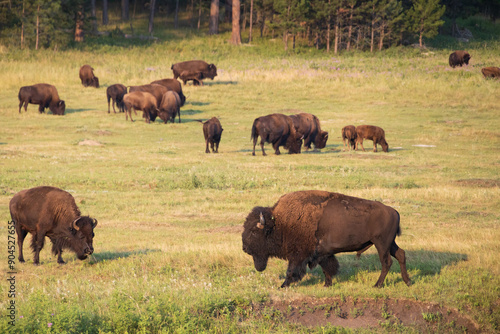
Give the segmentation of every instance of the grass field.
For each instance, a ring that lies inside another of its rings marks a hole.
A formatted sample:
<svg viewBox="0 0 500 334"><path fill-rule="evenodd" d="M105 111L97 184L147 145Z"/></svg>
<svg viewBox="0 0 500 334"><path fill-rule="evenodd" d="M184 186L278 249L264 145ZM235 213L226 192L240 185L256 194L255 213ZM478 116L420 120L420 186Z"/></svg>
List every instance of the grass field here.
<svg viewBox="0 0 500 334"><path fill-rule="evenodd" d="M7 245L8 202L17 191L40 185L54 185L72 193L82 212L98 219L92 259L80 262L70 251L64 254L67 265L58 265L47 244L41 254L41 266L33 266L31 252L25 243L26 264L15 263L16 326L9 325L9 286L4 278L0 287L0 332L71 333L314 332L464 332L459 323L445 321L440 313L429 313L423 306L417 313L428 325L422 328L401 321L383 305L378 311L382 319L371 329L308 324L291 321L290 314L271 307L283 303L290 308L331 299L342 301L409 301L435 304L472 321L481 332L500 331L500 228L499 81L482 79L481 66L500 66L500 41L465 45L473 57L468 67L452 69L446 64L451 49L394 49L375 54L347 54L336 56L309 50L282 55L276 42L257 41L253 46L229 47L229 35L181 37L142 46L121 45L111 46L97 43L81 50L53 51L17 51L1 48L0 73L3 88L0 92L0 212L2 244ZM396 260L382 289L372 288L380 272L380 263L373 247L357 261L354 254L339 254L340 270L331 288L322 287L323 275L319 268L309 271L304 279L287 289L278 289L284 278L286 262L272 259L263 273L254 270L252 259L241 250L241 230L245 217L255 205L272 206L284 193L308 189L327 190L380 201L400 211L403 233L396 241L406 252L412 287L403 283ZM144 123L139 115L136 122L125 122L125 114L107 114L106 87L115 83L136 85L171 76L171 63L198 58L217 64L218 76L201 87L183 86L187 101L181 110L182 124ZM275 156L267 144L268 157L251 155L250 129L254 118L276 112L291 114L299 110L315 114L330 134L327 147L319 152ZM35 105L18 114L18 87L40 82L53 83L66 103L66 116L39 114ZM371 142L365 142L366 152L342 152L340 129L347 124L374 124L385 129L390 153L371 153ZM224 129L218 154L205 154L202 127L196 120L218 117ZM100 89L83 88L78 77L79 66L91 63L101 83ZM7 246L0 251L2 275L9 278ZM354 310L349 317L362 319L363 310ZM333 311L329 319L343 317ZM80 145L90 141L98 145Z"/></svg>

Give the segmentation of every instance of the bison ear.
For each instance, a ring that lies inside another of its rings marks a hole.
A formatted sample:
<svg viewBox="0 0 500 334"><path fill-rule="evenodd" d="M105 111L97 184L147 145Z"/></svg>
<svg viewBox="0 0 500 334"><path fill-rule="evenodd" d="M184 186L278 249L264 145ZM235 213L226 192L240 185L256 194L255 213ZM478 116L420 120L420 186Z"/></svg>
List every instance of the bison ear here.
<svg viewBox="0 0 500 334"><path fill-rule="evenodd" d="M257 226L259 229L263 229L265 225L265 220L263 215L261 211L259 217L259 223L258 221Z"/></svg>
<svg viewBox="0 0 500 334"><path fill-rule="evenodd" d="M93 219L92 229L93 228L95 228L97 226L98 222L96 219Z"/></svg>

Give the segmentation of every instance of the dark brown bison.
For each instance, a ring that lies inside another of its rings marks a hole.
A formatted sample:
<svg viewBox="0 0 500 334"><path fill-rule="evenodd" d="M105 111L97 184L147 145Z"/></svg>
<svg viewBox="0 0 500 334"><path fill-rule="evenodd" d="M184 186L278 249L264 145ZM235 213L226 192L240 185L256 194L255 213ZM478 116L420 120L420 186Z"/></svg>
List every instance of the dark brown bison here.
<svg viewBox="0 0 500 334"><path fill-rule="evenodd" d="M344 150L345 152L347 146L349 146L349 152L350 150L355 148L355 143L357 135L355 126L351 125L349 125L342 128L342 138L344 146Z"/></svg>
<svg viewBox="0 0 500 334"><path fill-rule="evenodd" d="M266 155L264 148L265 143L271 143L275 151L276 156L280 154L279 146L283 146L288 149L290 154L295 153L300 153L303 138L297 135L292 119L290 117L283 114L276 113L256 118L253 123L251 137L253 140L253 150L252 155L255 155L255 148L259 135L261 139L260 145L264 156Z"/></svg>
<svg viewBox="0 0 500 334"><path fill-rule="evenodd" d="M216 75L217 77L217 67L213 64L209 64L204 61L198 60L194 60L190 61L187 61L174 64L171 67L175 79L179 78L184 71L185 80L183 79L185 85L187 80L194 80L185 78L187 77L193 77L201 82L202 79L209 78L213 80Z"/></svg>
<svg viewBox="0 0 500 334"><path fill-rule="evenodd" d="M85 87L92 87L99 88L99 79L94 74L94 69L89 65L84 65L80 68L79 75L82 85Z"/></svg>
<svg viewBox="0 0 500 334"><path fill-rule="evenodd" d="M39 112L42 113L45 111L45 108L49 108L54 115L65 115L65 100L60 100L57 89L52 85L44 83L29 86L25 86L20 88L18 95L19 102L19 113L21 112L21 108L24 103L25 113L27 110L28 103L35 104L39 104Z"/></svg>
<svg viewBox="0 0 500 334"><path fill-rule="evenodd" d="M500 68L498 67L484 67L486 68L482 68L481 72L485 78L494 78L499 79L500 77Z"/></svg>
<svg viewBox="0 0 500 334"><path fill-rule="evenodd" d="M311 269L320 264L325 276L325 286L332 285L332 276L336 274L339 266L335 253L361 251L372 245L376 246L382 266L382 271L375 285L381 287L392 264L391 255L399 261L403 281L410 286L410 281L406 268L405 252L395 242L396 235L400 235L400 217L397 211L379 202L323 191L312 190L289 193L281 197L273 207L254 207L246 218L242 235L243 251L252 256L256 270L261 271L265 270L270 256L288 260L288 267L285 280L281 287L286 287L293 283L301 280L305 274L307 265Z"/></svg>
<svg viewBox="0 0 500 334"><path fill-rule="evenodd" d="M315 149L321 149L325 147L328 139L328 132L321 130L320 122L318 118L314 115L307 113L298 113L300 114L290 115L291 119L292 118L297 135L304 138L304 146L306 150L311 149L311 144L314 144Z"/></svg>
<svg viewBox="0 0 500 334"><path fill-rule="evenodd" d="M389 146L385 139L385 133L383 129L379 127L370 125L361 125L356 127L356 150L358 150L360 144L364 152L363 141L365 139L372 140L374 147L374 152L377 152L377 144L380 144L382 147L384 152L388 152Z"/></svg>
<svg viewBox="0 0 500 334"><path fill-rule="evenodd" d="M209 147L209 143L213 153L218 153L218 149L223 129L220 122L216 117L212 117L210 120L203 122L203 131L206 144L206 153L210 153ZM214 148L215 145L215 150Z"/></svg>
<svg viewBox="0 0 500 334"><path fill-rule="evenodd" d="M94 229L97 224L97 220L81 214L72 195L65 191L58 188L47 186L42 186L20 191L11 199L9 207L11 216L18 236L19 261L24 263L23 250L23 242L28 232L32 234L31 246L34 253L34 264L39 265L39 254L44 245L46 235L52 241L52 251L57 257L57 262L63 265L62 253L64 249L69 249L75 252L79 260L83 260L94 251L93 245Z"/></svg>
<svg viewBox="0 0 500 334"><path fill-rule="evenodd" d="M115 103L118 108L119 108L119 112L124 112L123 102L123 98L125 94L127 94L127 87L121 84L113 84L107 88L106 93L108 105L108 113L110 113L110 102L112 99L112 102L114 113L116 113L115 107Z"/></svg>
<svg viewBox="0 0 500 334"><path fill-rule="evenodd" d="M179 77L183 82L185 86L189 80L193 81L193 85L196 86L203 85L203 83L202 79L204 78L203 73L199 72L183 71L179 76Z"/></svg>
<svg viewBox="0 0 500 334"><path fill-rule="evenodd" d="M181 104L181 100L178 94L174 91L168 90L163 96L162 100L158 109L158 116L163 120L165 124L170 120L173 123L175 123L175 118L178 114L179 123L181 122L180 111Z"/></svg>
<svg viewBox="0 0 500 334"><path fill-rule="evenodd" d="M461 66L460 67L464 64L468 65L471 57L469 53L465 51L459 50L461 51L456 51L449 55L449 65L453 68L457 66Z"/></svg>
<svg viewBox="0 0 500 334"><path fill-rule="evenodd" d="M124 97L123 102L127 121L129 114L131 121L133 121L131 112L134 110L134 113L137 115L136 109L143 111L143 116L146 122L150 124L151 115L157 115L158 109L155 97L151 94L147 92L137 91L126 94Z"/></svg>
<svg viewBox="0 0 500 334"><path fill-rule="evenodd" d="M135 92L139 91L143 92L147 92L151 94L155 97L156 101L156 105L159 109L159 107L163 98L163 96L169 89L162 85L154 84L148 84L146 85L134 86L130 86L129 90L129 94L131 92ZM153 123L154 122L157 116L156 111L155 111L148 115L144 114L142 115L148 117L149 117L148 124L150 119Z"/></svg>
<svg viewBox="0 0 500 334"><path fill-rule="evenodd" d="M180 82L179 81L175 79L168 78L166 79L157 80L150 83L153 84L158 84L164 86L169 90L175 91L179 96L181 100L181 107L184 106L186 98L182 91L182 87Z"/></svg>

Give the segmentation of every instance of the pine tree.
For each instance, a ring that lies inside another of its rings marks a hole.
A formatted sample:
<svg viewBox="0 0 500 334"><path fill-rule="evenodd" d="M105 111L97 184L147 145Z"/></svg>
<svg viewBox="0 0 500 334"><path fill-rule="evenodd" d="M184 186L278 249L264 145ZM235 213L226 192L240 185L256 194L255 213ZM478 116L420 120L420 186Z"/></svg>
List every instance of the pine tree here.
<svg viewBox="0 0 500 334"><path fill-rule="evenodd" d="M423 47L423 37L431 38L437 35L439 27L445 23L441 20L446 8L439 4L439 0L413 0L413 5L408 14L409 20L411 24L410 27L411 31L418 34L420 47Z"/></svg>

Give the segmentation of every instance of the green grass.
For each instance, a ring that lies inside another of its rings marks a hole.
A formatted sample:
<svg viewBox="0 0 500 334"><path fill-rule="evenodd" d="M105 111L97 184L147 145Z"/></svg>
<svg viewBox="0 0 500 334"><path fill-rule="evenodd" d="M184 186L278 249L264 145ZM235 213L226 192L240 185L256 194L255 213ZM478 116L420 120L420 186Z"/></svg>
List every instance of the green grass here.
<svg viewBox="0 0 500 334"><path fill-rule="evenodd" d="M238 48L227 45L228 35L212 37L192 35L171 43L164 41L135 46L92 45L67 51L18 51L1 48L0 67L3 88L0 92L0 221L0 232L6 245L9 201L18 190L40 185L53 185L72 192L82 212L98 219L93 258L79 262L72 253L65 253L66 266L58 266L47 245L41 254L42 265L35 268L29 248L25 246L26 264L16 264L17 319L15 329L7 325L7 283L0 284L1 332L56 333L169 332L308 332L309 328L290 324L272 310L264 316L254 315L251 305L275 299L310 297L400 298L440 303L472 317L486 333L500 330L499 221L500 198L498 170L500 141L498 99L500 82L481 78L480 66L500 65L500 44L495 40L467 50L473 55L470 67L451 70L446 63L451 49L416 50L399 48L376 54L346 54L339 57L313 51L285 54L269 40ZM340 269L332 288L322 288L323 274L317 268L287 290L280 290L287 263L271 259L267 271L256 273L251 258L241 250L241 227L248 212L256 205L272 206L286 192L308 189L322 189L380 201L399 210L403 232L397 242L407 253L407 266L413 285L406 288L395 262L382 289L372 288L381 270L374 248L357 261L353 254L339 254ZM217 64L219 76L202 87L183 86L188 101L182 109L182 124L145 124L139 115L135 123L126 122L124 114L107 114L106 87L117 82L132 86L171 76L171 63L198 57ZM275 156L267 144L268 157L251 155L250 128L255 117L276 112L292 113L299 109L317 115L330 135L327 147L320 152ZM19 115L17 95L19 87L40 82L54 83L67 107L66 116L40 115L33 104ZM365 142L366 152L343 152L339 129L348 124L372 124L384 127L391 152L371 153L371 142ZM199 119L206 119L217 115L224 129L218 155L206 153ZM100 89L82 88L77 71L84 62L92 65L102 85ZM3 273L7 276L7 247L0 252ZM77 145L85 139L97 141L101 146ZM423 314L432 323L437 314ZM349 331L329 327L330 332Z"/></svg>

